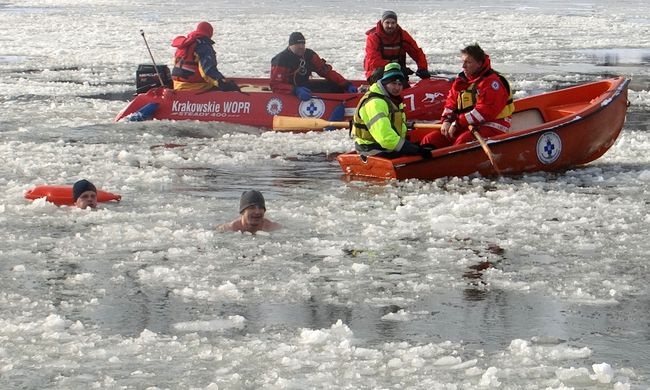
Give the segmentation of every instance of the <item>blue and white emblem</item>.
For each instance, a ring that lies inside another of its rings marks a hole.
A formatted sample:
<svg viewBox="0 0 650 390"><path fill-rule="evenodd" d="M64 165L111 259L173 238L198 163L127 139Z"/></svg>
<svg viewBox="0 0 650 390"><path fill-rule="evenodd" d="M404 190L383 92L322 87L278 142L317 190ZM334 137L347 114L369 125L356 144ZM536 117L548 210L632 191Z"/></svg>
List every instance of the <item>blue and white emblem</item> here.
<svg viewBox="0 0 650 390"><path fill-rule="evenodd" d="M302 117L310 117L321 118L325 112L325 104L322 99L318 98L312 98L307 101L302 101L299 106L299 115Z"/></svg>
<svg viewBox="0 0 650 390"><path fill-rule="evenodd" d="M493 82L492 80L491 86L493 90L499 90L500 86L498 81L494 80Z"/></svg>
<svg viewBox="0 0 650 390"><path fill-rule="evenodd" d="M556 161L560 154L562 149L562 143L560 137L556 133L552 132L546 132L539 137L537 144L537 156L540 162L544 164L550 164Z"/></svg>

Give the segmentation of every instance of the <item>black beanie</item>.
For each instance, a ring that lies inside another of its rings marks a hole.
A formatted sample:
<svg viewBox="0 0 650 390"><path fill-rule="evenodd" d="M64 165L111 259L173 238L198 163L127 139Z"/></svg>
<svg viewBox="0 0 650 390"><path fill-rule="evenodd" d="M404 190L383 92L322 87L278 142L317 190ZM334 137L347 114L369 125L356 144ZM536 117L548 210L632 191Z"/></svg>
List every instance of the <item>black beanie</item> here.
<svg viewBox="0 0 650 390"><path fill-rule="evenodd" d="M290 34L289 41L289 45L291 45L301 43L305 43L305 39L302 33L300 32L294 32Z"/></svg>
<svg viewBox="0 0 650 390"><path fill-rule="evenodd" d="M266 210L264 197L259 191L253 190L245 191L241 194L240 202L240 211L239 209L240 214L243 213L246 208L256 205Z"/></svg>
<svg viewBox="0 0 650 390"><path fill-rule="evenodd" d="M83 179L74 183L73 188L73 199L76 203L77 200L84 192L89 191L97 192L96 187L90 182L84 179Z"/></svg>

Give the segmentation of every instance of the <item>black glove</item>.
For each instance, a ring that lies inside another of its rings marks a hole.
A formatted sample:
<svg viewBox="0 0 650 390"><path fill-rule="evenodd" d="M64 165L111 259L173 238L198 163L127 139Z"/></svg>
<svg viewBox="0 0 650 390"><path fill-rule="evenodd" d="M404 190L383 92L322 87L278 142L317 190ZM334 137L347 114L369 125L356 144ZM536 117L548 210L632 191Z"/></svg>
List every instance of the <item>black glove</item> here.
<svg viewBox="0 0 650 390"><path fill-rule="evenodd" d="M420 150L420 154L422 158L426 159L430 159L432 158L432 154L431 153L434 148L430 146L426 146L422 147L421 145Z"/></svg>
<svg viewBox="0 0 650 390"><path fill-rule="evenodd" d="M404 75L408 78L408 76L409 76L415 73L413 70L408 67L404 67L403 70Z"/></svg>
<svg viewBox="0 0 650 390"><path fill-rule="evenodd" d="M236 91L240 92L241 91L239 86L234 82L230 80L223 79L219 81L219 89L222 91Z"/></svg>
<svg viewBox="0 0 650 390"><path fill-rule="evenodd" d="M430 72L426 69L418 69L415 74L420 78L423 79L427 79L431 77L431 76Z"/></svg>
<svg viewBox="0 0 650 390"><path fill-rule="evenodd" d="M431 159L431 149L426 149L422 148L415 144L409 141L405 141L401 148L399 152L404 155L418 155L425 159Z"/></svg>

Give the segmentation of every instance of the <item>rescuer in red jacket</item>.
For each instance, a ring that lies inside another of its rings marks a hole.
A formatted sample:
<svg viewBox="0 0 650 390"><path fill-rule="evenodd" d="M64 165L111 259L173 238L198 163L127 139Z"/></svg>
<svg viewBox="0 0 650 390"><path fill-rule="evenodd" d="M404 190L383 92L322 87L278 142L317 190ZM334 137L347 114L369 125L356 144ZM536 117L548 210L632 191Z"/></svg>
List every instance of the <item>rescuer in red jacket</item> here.
<svg viewBox="0 0 650 390"><path fill-rule="evenodd" d="M424 136L419 144L433 146L437 148L469 142L475 139L470 131L470 125L484 137L495 136L509 131L514 107L510 86L506 78L492 69L490 58L477 43L466 47L460 51L463 71L459 73L452 85L447 97L442 115L442 126L440 130L436 130Z"/></svg>
<svg viewBox="0 0 650 390"><path fill-rule="evenodd" d="M428 78L431 76L428 70L428 66L427 59L423 51L409 33L401 28L397 21L397 14L393 11L385 11L382 16L375 26L366 32L366 41L364 65L365 76L371 84L380 79L384 66L391 62L397 62L401 67L405 75L407 82L409 75L413 73L410 69L406 67L406 55L408 54L415 62L417 66L416 75L421 78Z"/></svg>
<svg viewBox="0 0 650 390"><path fill-rule="evenodd" d="M215 42L211 39L213 35L213 28L211 24L205 21L199 23L194 31L185 36L178 36L173 40L171 45L176 48L172 78L174 86L174 90L183 90L204 91L212 89L224 91L239 91L239 87L234 82L227 80L224 76L217 68L216 54L212 46Z"/></svg>
<svg viewBox="0 0 650 390"><path fill-rule="evenodd" d="M273 92L296 95L302 101L311 100L312 92L357 93L358 89L336 71L314 51L306 48L304 35L299 32L294 32L290 35L288 47L272 58L271 65L271 75L270 86ZM309 80L313 71L327 80Z"/></svg>

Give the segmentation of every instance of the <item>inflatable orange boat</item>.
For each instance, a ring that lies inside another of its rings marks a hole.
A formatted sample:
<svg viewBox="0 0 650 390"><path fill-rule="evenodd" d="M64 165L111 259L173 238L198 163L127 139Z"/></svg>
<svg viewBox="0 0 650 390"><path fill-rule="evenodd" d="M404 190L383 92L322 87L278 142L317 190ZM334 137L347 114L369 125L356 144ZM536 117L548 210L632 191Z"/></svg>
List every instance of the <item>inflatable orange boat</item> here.
<svg viewBox="0 0 650 390"><path fill-rule="evenodd" d="M66 205L74 205L72 185L41 185L27 191L24 195L25 199L33 200L41 198L46 198L46 201L53 203L59 206ZM121 195L115 194L97 189L97 202L121 201Z"/></svg>

